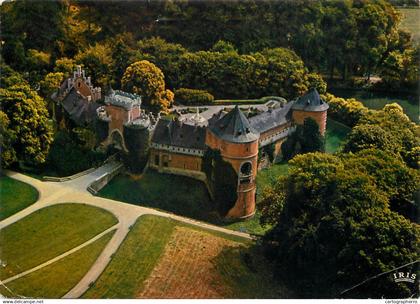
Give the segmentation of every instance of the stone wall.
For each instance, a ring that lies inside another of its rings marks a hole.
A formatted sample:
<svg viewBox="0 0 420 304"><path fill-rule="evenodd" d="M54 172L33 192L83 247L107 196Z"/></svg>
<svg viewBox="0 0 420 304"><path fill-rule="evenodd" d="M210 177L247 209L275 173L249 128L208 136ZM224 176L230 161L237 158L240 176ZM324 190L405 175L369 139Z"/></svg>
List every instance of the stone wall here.
<svg viewBox="0 0 420 304"><path fill-rule="evenodd" d="M119 164L119 165L115 167L112 171L104 174L91 183L87 189L88 191L94 195L95 195L113 179L114 177L122 172L124 167L123 164Z"/></svg>

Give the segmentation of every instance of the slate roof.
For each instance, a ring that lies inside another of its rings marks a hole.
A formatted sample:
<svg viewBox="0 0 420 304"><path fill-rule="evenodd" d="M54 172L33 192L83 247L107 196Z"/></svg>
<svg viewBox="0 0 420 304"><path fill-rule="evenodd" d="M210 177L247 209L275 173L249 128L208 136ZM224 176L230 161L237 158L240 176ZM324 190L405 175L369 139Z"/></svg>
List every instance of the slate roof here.
<svg viewBox="0 0 420 304"><path fill-rule="evenodd" d="M257 132L262 133L279 126L284 124L290 121L292 112L291 109L294 103L293 101L287 103L282 107L267 111L252 117L248 119L250 124Z"/></svg>
<svg viewBox="0 0 420 304"><path fill-rule="evenodd" d="M312 88L304 95L298 98L295 102L292 108L295 110L299 110L310 111L319 112L327 110L329 107L327 103L320 98L318 91L314 88Z"/></svg>
<svg viewBox="0 0 420 304"><path fill-rule="evenodd" d="M126 110L130 110L133 106L140 106L142 102L141 100L141 96L134 94L118 90L115 90L115 91L111 89L111 91L109 95L105 97L105 104L109 104L125 108Z"/></svg>
<svg viewBox="0 0 420 304"><path fill-rule="evenodd" d="M205 145L206 127L195 126L184 124L178 121L160 119L157 123L151 140L153 143L162 144L179 147L186 148L205 150L206 146Z"/></svg>
<svg viewBox="0 0 420 304"><path fill-rule="evenodd" d="M79 94L75 88L70 90L70 91L64 99L60 102L63 107L70 117L76 124L80 126L88 124L93 121L96 117L96 109L101 106L94 102L89 102Z"/></svg>
<svg viewBox="0 0 420 304"><path fill-rule="evenodd" d="M236 143L246 143L254 141L259 138L259 134L250 124L248 120L245 116L241 111L237 105L235 108L215 122L209 127L214 134L220 138L229 142Z"/></svg>

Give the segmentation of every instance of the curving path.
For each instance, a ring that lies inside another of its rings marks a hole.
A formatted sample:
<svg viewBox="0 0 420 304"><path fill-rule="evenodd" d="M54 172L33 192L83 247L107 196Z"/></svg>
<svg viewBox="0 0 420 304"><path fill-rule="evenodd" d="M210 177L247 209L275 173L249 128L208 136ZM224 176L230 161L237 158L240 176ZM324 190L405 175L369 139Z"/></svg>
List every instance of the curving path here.
<svg viewBox="0 0 420 304"><path fill-rule="evenodd" d="M55 182L44 182L16 172L6 171L6 175L31 185L39 191L39 199L36 203L7 218L0 222L0 229L16 222L39 209L58 204L70 202L90 205L105 209L115 215L119 222L116 226L110 227L117 230L111 239L87 273L63 298L78 298L89 288L89 284L96 281L110 261L112 256L117 250L125 238L131 227L141 215L150 214L165 217L211 230L217 231L249 239L253 239L250 235L242 232L235 231L173 214L160 211L153 209L108 199L97 197L90 194L86 189L95 179L113 168L117 164L111 163L103 166L88 174L74 180L59 183ZM44 267L40 264L39 268L32 271ZM21 277L26 274L17 274ZM13 277L6 280L11 281Z"/></svg>

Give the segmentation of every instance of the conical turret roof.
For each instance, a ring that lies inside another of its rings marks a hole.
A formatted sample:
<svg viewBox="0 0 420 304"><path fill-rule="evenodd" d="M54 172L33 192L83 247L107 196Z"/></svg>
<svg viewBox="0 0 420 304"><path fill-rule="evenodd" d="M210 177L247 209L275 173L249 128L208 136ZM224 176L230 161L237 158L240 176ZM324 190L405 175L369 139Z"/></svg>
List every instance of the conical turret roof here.
<svg viewBox="0 0 420 304"><path fill-rule="evenodd" d="M292 108L292 109L296 110L300 110L318 112L324 111L328 109L329 107L327 103L321 99L321 98L316 88L312 88L304 95L298 98L295 102Z"/></svg>
<svg viewBox="0 0 420 304"><path fill-rule="evenodd" d="M259 133L253 128L251 126L248 120L245 116L241 111L237 105L235 108L225 115L220 119L210 126L210 130L218 137L227 141L235 143L245 143L254 141L259 138Z"/></svg>

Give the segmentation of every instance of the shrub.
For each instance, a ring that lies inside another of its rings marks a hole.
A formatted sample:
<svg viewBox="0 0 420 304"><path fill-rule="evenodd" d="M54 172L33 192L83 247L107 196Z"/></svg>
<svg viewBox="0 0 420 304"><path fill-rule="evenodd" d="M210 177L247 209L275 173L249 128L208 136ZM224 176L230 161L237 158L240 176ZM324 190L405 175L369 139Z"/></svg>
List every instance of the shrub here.
<svg viewBox="0 0 420 304"><path fill-rule="evenodd" d="M184 88L181 88L175 91L175 100L179 103L186 105L200 105L212 103L214 100L214 96L211 94L204 90L200 90Z"/></svg>
<svg viewBox="0 0 420 304"><path fill-rule="evenodd" d="M329 93L321 96L329 105L328 115L332 118L351 127L357 124L360 119L364 115L369 111L361 102L353 98L349 99L340 98L333 95Z"/></svg>

